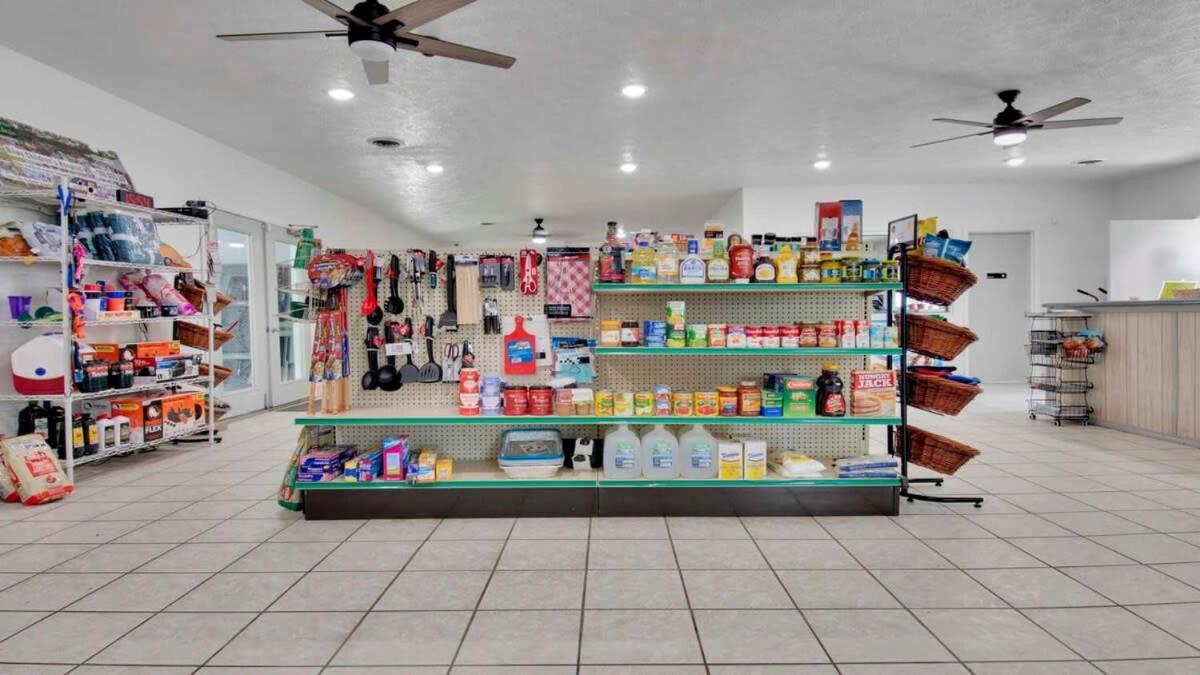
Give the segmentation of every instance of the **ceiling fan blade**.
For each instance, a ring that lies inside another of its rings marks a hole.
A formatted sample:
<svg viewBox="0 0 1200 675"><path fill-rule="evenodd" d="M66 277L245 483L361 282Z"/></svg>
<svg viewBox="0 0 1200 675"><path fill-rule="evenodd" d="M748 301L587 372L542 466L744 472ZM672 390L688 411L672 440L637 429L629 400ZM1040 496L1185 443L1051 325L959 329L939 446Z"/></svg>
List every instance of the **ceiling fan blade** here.
<svg viewBox="0 0 1200 675"><path fill-rule="evenodd" d="M991 123L987 123L970 121L947 118L932 118L934 119L931 121L948 123L992 129L995 126Z"/></svg>
<svg viewBox="0 0 1200 675"><path fill-rule="evenodd" d="M985 131L983 132L975 133L928 142L910 146L910 148L917 148L951 141L974 137L978 136L989 135L993 132L990 131Z"/></svg>
<svg viewBox="0 0 1200 675"><path fill-rule="evenodd" d="M362 62L367 78L368 84L375 85L386 84L389 80L389 71L390 61L371 61L363 60Z"/></svg>
<svg viewBox="0 0 1200 675"><path fill-rule="evenodd" d="M1027 115L1017 122L1031 122L1035 124L1039 124L1048 119L1062 114L1091 102L1090 99L1075 97L1038 111Z"/></svg>
<svg viewBox="0 0 1200 675"><path fill-rule="evenodd" d="M1030 128L1051 129L1058 129L1099 126L1115 125L1120 123L1124 117L1112 117L1110 118L1093 118L1072 120L1054 121L1049 121L1034 125Z"/></svg>
<svg viewBox="0 0 1200 675"><path fill-rule="evenodd" d="M329 37L346 36L345 32L322 30L309 31L274 32L252 33L226 34L216 35L217 38L228 41L286 40L319 37Z"/></svg>
<svg viewBox="0 0 1200 675"><path fill-rule="evenodd" d="M383 25L396 20L402 24L401 30L407 32L441 17L474 2L476 0L417 0L381 16L375 20L376 24Z"/></svg>
<svg viewBox="0 0 1200 675"><path fill-rule="evenodd" d="M404 33L402 37L413 39L418 43L414 46L399 41L396 47L434 56L439 56L462 60L505 69L510 68L517 60L513 57L504 55L430 37Z"/></svg>
<svg viewBox="0 0 1200 675"><path fill-rule="evenodd" d="M326 0L301 0L301 1L322 13L336 20L345 25L352 23L362 26L371 26L370 22L368 22L355 16L348 11Z"/></svg>

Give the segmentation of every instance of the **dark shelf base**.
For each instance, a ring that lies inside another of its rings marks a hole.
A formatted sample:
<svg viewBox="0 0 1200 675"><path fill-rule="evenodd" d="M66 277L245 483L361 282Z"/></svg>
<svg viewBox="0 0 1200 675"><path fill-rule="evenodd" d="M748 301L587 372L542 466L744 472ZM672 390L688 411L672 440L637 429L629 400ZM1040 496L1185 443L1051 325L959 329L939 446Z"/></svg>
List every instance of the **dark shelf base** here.
<svg viewBox="0 0 1200 675"><path fill-rule="evenodd" d="M761 516L898 515L900 488L892 486L836 487L814 486L810 487L748 488L624 488L620 487L536 489L507 489L465 488L450 490L354 490L307 491L304 496L305 518L311 520L384 518L543 517L638 516Z"/></svg>

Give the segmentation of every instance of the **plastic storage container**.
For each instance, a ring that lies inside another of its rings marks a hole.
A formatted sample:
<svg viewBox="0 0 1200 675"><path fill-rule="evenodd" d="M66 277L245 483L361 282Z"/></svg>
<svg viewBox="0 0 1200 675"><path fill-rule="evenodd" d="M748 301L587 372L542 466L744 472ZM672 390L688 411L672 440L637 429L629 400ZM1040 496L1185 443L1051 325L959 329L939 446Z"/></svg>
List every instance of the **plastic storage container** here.
<svg viewBox="0 0 1200 675"><path fill-rule="evenodd" d="M696 424L681 435L679 440L681 461L679 463L681 475L685 478L692 479L717 479L718 472L717 439L700 424Z"/></svg>
<svg viewBox="0 0 1200 675"><path fill-rule="evenodd" d="M674 435L661 424L656 424L652 429L644 434L641 440L642 446L643 476L650 479L662 480L675 478L680 475L680 467L682 460L679 442Z"/></svg>
<svg viewBox="0 0 1200 675"><path fill-rule="evenodd" d="M564 464L561 433L556 429L512 429L502 433L499 466L512 479L548 478L554 476Z"/></svg>
<svg viewBox="0 0 1200 675"><path fill-rule="evenodd" d="M641 456L642 458L641 441L627 424L620 424L606 435L604 440L603 461L605 477L609 479L633 479L642 476Z"/></svg>

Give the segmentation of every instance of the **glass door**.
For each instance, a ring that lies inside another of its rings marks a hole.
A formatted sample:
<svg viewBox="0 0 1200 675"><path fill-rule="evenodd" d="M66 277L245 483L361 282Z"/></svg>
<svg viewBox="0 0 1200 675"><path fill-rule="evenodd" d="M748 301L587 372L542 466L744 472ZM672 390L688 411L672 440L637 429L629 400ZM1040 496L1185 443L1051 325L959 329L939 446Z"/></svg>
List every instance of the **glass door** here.
<svg viewBox="0 0 1200 675"><path fill-rule="evenodd" d="M213 217L217 235L219 266L217 270L218 289L232 298L232 302L219 313L216 324L234 335L216 352L215 361L233 371L217 391L217 396L231 406L231 415L243 414L263 409L267 402L266 376L260 365L265 362L266 342L263 322L265 293L263 278L264 223L218 210Z"/></svg>
<svg viewBox="0 0 1200 675"><path fill-rule="evenodd" d="M297 401L307 397L313 330L313 326L306 312L308 281L306 269L293 267L296 250L295 240L284 228L270 226L267 231L266 264L268 297L272 298L266 319L268 324L267 335L269 362L268 406L275 407Z"/></svg>

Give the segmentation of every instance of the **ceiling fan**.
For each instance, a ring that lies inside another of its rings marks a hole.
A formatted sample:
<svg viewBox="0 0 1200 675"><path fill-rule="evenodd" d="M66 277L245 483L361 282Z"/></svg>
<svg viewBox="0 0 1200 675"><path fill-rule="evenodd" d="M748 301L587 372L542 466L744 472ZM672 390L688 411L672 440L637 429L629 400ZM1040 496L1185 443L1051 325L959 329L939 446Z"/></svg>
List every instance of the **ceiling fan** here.
<svg viewBox="0 0 1200 675"><path fill-rule="evenodd" d="M347 30L321 30L255 33L223 34L216 36L225 41L245 41L298 39L314 37L346 37L351 51L362 60L369 85L387 84L389 74L389 59L397 48L418 52L428 57L440 56L507 69L515 63L516 58L409 32L469 4L475 0L417 0L392 11L376 0L363 0L348 11L326 0L301 0L306 4L342 24Z"/></svg>
<svg viewBox="0 0 1200 675"><path fill-rule="evenodd" d="M1044 129L1049 130L1096 126L1116 125L1122 121L1123 117L1097 118L1056 121L1047 121L1052 118L1091 102L1090 99L1076 97L1027 115L1012 106L1021 91L1017 90L1005 90L996 94L1007 106L989 123L935 117L933 121L985 128L985 131L918 144L910 147L915 148L978 136L991 135L995 144L1004 147L1016 145L1024 141L1029 131Z"/></svg>

